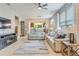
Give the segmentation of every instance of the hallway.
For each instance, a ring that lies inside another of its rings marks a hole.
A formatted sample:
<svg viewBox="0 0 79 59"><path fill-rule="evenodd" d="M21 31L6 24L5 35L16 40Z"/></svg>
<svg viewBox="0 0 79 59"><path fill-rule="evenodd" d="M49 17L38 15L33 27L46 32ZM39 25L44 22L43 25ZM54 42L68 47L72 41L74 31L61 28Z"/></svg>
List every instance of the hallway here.
<svg viewBox="0 0 79 59"><path fill-rule="evenodd" d="M49 53L47 47L46 48L45 44L43 40L27 40L29 41L25 42L24 43L21 47L17 49L15 55L17 55L26 56L24 55L28 56L41 55L46 56L44 55L49 55Z"/></svg>

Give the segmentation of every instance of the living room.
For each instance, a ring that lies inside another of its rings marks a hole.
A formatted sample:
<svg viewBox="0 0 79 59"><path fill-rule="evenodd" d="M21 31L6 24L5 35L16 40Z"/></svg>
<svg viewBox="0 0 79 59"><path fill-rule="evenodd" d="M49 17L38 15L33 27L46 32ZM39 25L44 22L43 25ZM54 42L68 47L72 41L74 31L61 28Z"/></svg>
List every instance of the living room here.
<svg viewBox="0 0 79 59"><path fill-rule="evenodd" d="M2 3L4 4L0 4L0 17L1 15L0 20L0 41L1 39L0 44L0 55L32 55L30 56L35 55L50 55L50 53L53 57L53 55L57 56L57 55L61 56L59 55L65 56L63 55L70 56L79 55L78 50L79 50L78 48L74 49L72 48L78 47L78 45L79 39L78 41L79 35L78 36L79 32L79 26L78 28L79 22L79 16L78 18L79 12L79 4L77 3L28 3L30 4L24 3L26 4L22 3L23 4L19 3L20 4L16 3L15 4L11 3ZM2 7L3 6L5 7ZM33 48L34 47L36 48Z"/></svg>

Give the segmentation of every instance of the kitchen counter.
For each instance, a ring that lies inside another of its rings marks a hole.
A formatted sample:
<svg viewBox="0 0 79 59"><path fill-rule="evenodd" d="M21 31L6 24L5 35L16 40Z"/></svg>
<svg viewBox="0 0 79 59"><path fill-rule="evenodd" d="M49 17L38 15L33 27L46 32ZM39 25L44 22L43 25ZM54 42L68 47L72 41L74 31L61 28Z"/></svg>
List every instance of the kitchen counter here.
<svg viewBox="0 0 79 59"><path fill-rule="evenodd" d="M0 29L0 36L8 35L13 33L15 32L10 30L12 29Z"/></svg>
<svg viewBox="0 0 79 59"><path fill-rule="evenodd" d="M9 34L6 33L4 34L0 34L0 49L2 49L11 44L15 42L16 42L17 38L16 33L7 33Z"/></svg>
<svg viewBox="0 0 79 59"><path fill-rule="evenodd" d="M0 37L5 36L11 35L15 35L15 33L0 33Z"/></svg>

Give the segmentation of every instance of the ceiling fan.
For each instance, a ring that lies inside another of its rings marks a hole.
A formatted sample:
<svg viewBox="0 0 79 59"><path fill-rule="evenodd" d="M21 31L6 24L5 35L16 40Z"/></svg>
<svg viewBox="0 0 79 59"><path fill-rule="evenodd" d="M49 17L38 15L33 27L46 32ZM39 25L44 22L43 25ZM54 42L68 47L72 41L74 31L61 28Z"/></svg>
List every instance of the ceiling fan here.
<svg viewBox="0 0 79 59"><path fill-rule="evenodd" d="M45 7L49 4L46 4L38 3L38 9L48 9Z"/></svg>
<svg viewBox="0 0 79 59"><path fill-rule="evenodd" d="M10 6L11 4L10 3L6 3L6 5Z"/></svg>

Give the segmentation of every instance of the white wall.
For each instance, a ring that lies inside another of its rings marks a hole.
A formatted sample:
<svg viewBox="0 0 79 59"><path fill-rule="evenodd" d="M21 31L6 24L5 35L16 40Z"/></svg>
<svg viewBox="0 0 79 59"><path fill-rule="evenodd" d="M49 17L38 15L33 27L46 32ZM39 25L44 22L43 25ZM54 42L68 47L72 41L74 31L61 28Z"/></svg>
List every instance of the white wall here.
<svg viewBox="0 0 79 59"><path fill-rule="evenodd" d="M7 4L0 4L0 17L3 17L11 20L11 29L5 30L8 32L14 32L15 30L15 16L19 16L18 15L11 7L6 5ZM22 19L21 17L20 21Z"/></svg>
<svg viewBox="0 0 79 59"><path fill-rule="evenodd" d="M11 19L11 25L12 25L11 29L13 29L13 30L9 30L12 32L14 32L14 27L15 26L14 21L15 19L14 18L15 14L12 10L8 8L8 6L3 5L5 4L0 4L0 17L5 17L3 18Z"/></svg>

